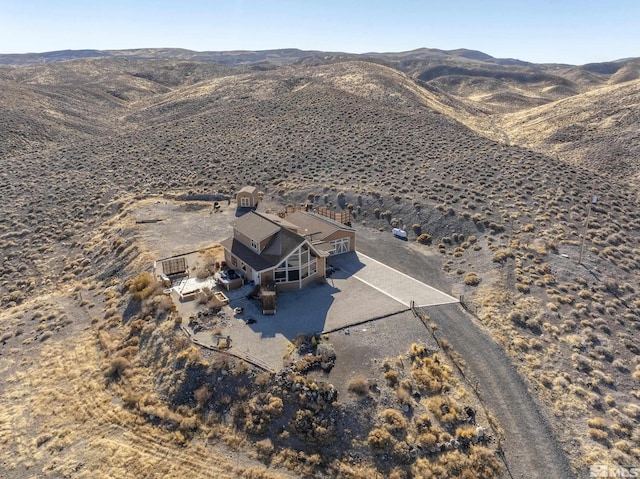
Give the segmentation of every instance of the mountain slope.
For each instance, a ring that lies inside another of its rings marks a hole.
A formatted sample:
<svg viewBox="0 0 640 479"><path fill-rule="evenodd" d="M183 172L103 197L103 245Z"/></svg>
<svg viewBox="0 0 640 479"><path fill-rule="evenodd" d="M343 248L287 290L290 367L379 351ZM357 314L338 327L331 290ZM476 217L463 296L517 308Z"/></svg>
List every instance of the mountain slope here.
<svg viewBox="0 0 640 479"><path fill-rule="evenodd" d="M640 178L640 136L638 132L640 121L640 80L603 86L582 94L535 108L505 115L497 124L507 133L511 141L538 151L556 155L564 160L577 164L581 164L596 170L607 172L621 179L625 178L637 182Z"/></svg>
<svg viewBox="0 0 640 479"><path fill-rule="evenodd" d="M136 245L106 233L115 212L124 212L133 199L194 193L230 196L245 183L257 185L271 204L313 202L337 211L350 210L355 228L365 231L404 227L414 240L420 231L430 236L432 245L393 242L392 256L402 256L406 247L440 261L454 294L458 293L526 377L531 391L543 404L576 468L598 461L633 460L637 455L637 384L640 263L640 205L637 190L621 180L622 170L612 173L558 159L543 148L567 120L595 125L591 136L603 131L603 139L584 148L604 147L623 130L633 146L634 103L637 98L637 81L615 85L615 75L625 68L572 70L590 81L555 82L563 70L529 83L513 77L463 75L453 90L453 76L442 75L425 82L392 67L393 61L322 61L315 57L285 66L246 65L236 68L204 63L163 60L87 59L22 68L0 68L3 122L1 136L10 149L0 155L0 186L7 211L0 218L2 306L10 309L47 290L69 291L77 281L104 280L107 290L127 279L112 256L137 257ZM516 94L533 98L548 87L547 104L531 109L531 103L508 106ZM489 61L481 55L462 53L465 64ZM538 153L515 143L540 140ZM601 200L588 210L592 192L584 185L592 185ZM571 131L574 146L587 140ZM481 284L467 284L467 275L476 276ZM572 95L554 104L553 95ZM622 130L606 122L619 120Z"/></svg>

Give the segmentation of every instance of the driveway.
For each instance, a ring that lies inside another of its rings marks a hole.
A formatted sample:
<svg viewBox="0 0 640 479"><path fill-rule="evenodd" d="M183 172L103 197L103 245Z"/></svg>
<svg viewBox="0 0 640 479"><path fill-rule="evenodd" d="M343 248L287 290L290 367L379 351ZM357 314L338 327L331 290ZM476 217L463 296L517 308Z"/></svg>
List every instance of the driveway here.
<svg viewBox="0 0 640 479"><path fill-rule="evenodd" d="M276 370L283 366L283 359L291 349L292 342L299 334L308 334L339 329L385 316L393 316L408 309L405 305L343 271L338 271L324 282L318 282L298 291L278 293L275 315L263 315L259 301L247 298L251 287L245 287L225 293L229 299L228 318L221 324L223 336L230 335L233 353L258 361L262 364ZM216 342L210 331L201 331L194 335L199 344L211 347ZM192 302L178 302L177 307L184 318L194 313L187 309ZM242 307L242 313L234 315L232 309Z"/></svg>
<svg viewBox="0 0 640 479"><path fill-rule="evenodd" d="M455 304L442 305L423 308L437 326L440 337L448 340L466 362L465 372L472 382L478 381L480 395L504 429L504 440L502 445L508 467L503 477L512 479L521 478L534 479L559 478L568 479L576 477L569 464L568 458L555 438L548 416L531 394L527 382L518 372L505 352L495 341L485 327ZM392 238L390 234L367 229L358 232L358 250L363 250L394 265L398 268L432 284L443 284L440 261L425 247L416 248L412 245Z"/></svg>
<svg viewBox="0 0 640 479"><path fill-rule="evenodd" d="M347 274L391 298L408 307L414 302L416 306L422 307L458 303L457 299L422 282L408 275L390 267L360 252L355 253L348 253L331 257L329 261L331 265L338 269L338 272Z"/></svg>

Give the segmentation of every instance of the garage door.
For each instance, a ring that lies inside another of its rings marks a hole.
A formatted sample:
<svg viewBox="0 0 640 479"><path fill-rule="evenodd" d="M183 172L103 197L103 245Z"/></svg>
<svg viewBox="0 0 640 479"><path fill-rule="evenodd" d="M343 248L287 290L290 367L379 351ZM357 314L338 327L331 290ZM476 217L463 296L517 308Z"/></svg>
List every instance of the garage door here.
<svg viewBox="0 0 640 479"><path fill-rule="evenodd" d="M349 252L350 248L350 238L345 238L339 239L331 242L332 250L332 255L336 255L344 253Z"/></svg>

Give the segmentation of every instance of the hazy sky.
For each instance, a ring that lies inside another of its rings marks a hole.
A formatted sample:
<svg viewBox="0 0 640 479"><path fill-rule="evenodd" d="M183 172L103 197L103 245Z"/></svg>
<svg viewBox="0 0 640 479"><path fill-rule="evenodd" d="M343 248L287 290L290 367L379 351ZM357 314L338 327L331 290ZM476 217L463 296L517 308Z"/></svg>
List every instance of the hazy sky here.
<svg viewBox="0 0 640 479"><path fill-rule="evenodd" d="M480 50L493 56L515 58L535 62L557 62L579 64L640 56L640 0L426 0L422 1L342 0L183 0L179 1L117 0L0 0L0 53L41 52L68 49L118 49L148 47L177 47L195 50L248 50L292 48L358 53L406 51L422 47L446 49L465 48Z"/></svg>

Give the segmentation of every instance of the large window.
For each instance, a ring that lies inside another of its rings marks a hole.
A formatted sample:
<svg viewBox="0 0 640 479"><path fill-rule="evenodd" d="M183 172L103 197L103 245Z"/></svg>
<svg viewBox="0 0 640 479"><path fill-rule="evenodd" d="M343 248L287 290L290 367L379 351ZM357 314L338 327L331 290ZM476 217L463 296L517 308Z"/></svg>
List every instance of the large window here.
<svg viewBox="0 0 640 479"><path fill-rule="evenodd" d="M274 275L274 279L276 283L280 283L298 281L314 274L317 272L317 258L308 246L304 244L283 261L276 269Z"/></svg>

